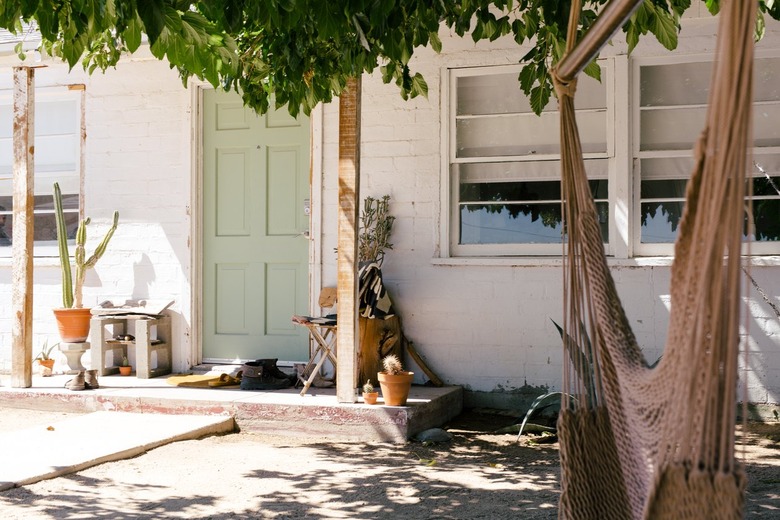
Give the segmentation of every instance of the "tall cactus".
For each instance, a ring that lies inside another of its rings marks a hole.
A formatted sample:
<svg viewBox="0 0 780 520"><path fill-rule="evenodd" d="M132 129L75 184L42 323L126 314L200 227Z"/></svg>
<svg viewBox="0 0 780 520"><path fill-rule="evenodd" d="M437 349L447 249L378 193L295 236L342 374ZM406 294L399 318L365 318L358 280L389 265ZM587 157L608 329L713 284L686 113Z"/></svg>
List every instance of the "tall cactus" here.
<svg viewBox="0 0 780 520"><path fill-rule="evenodd" d="M74 307L79 308L83 307L82 299L83 285L87 270L94 267L97 262L103 255L117 227L119 215L118 211L114 211L112 225L92 255L86 261L85 245L87 237L86 227L91 221L90 217L80 220L76 235L76 248L74 256L76 267L76 279L74 291L67 239L67 232L62 205L62 197L59 185L55 181L54 186L54 201L57 236L62 274L62 285L63 307L68 308Z"/></svg>

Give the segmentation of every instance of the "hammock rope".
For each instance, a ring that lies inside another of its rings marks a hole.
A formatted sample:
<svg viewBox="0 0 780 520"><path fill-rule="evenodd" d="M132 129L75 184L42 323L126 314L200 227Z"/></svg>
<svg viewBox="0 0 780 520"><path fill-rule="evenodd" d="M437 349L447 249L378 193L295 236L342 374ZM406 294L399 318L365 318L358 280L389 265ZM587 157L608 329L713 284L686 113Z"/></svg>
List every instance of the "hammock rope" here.
<svg viewBox="0 0 780 520"><path fill-rule="evenodd" d="M561 518L710 519L741 518L746 477L734 454L739 328L740 276L751 114L753 41L756 1L724 0L722 4L706 125L694 150L695 166L686 189L686 203L679 230L671 279L671 303L669 329L663 357L655 367L649 367L631 330L606 261L596 209L586 175L574 109L576 80L564 81L552 72L561 117L561 161L564 226L564 356L563 389L565 397L559 419L562 490L559 513ZM580 2L572 2L566 54L573 51Z"/></svg>

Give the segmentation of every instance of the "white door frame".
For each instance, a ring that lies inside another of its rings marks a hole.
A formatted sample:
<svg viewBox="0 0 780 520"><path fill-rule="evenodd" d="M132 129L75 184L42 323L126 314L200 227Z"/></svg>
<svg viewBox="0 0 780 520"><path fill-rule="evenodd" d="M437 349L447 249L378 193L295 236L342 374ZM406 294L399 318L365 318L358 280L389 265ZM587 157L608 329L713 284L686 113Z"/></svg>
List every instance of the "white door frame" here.
<svg viewBox="0 0 780 520"><path fill-rule="evenodd" d="M191 228L190 232L191 268L190 300L192 321L189 327L190 335L190 346L189 359L185 360L188 367L200 364L203 358L202 342L203 296L203 240L202 236L203 222L203 91L212 88L208 83L192 82L190 87L191 97L191 188L190 206L187 213L190 218ZM310 118L310 172L309 181L311 210L309 232L309 310L317 309L318 292L322 282L322 224L323 119L323 107L320 103L312 112Z"/></svg>

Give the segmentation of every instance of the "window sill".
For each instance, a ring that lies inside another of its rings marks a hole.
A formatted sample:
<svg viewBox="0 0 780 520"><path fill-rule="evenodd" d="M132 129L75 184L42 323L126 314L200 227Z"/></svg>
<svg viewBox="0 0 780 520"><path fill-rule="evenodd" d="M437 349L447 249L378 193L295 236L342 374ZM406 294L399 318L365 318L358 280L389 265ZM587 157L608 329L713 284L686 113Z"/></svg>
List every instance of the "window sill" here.
<svg viewBox="0 0 780 520"><path fill-rule="evenodd" d="M465 257L431 258L431 264L437 266L484 266L507 267L556 267L561 266L563 262L561 256L546 256L532 257ZM674 261L672 256L657 256L651 257L617 258L607 257L607 263L609 267L625 267L632 268L655 267L670 267ZM754 256L750 258L749 266L754 267L775 267L780 266L780 255L768 255L764 256Z"/></svg>
<svg viewBox="0 0 780 520"><path fill-rule="evenodd" d="M33 264L34 268L60 267L60 261L58 257L35 257L33 260ZM0 259L0 268L11 268L13 262L11 256L2 256Z"/></svg>

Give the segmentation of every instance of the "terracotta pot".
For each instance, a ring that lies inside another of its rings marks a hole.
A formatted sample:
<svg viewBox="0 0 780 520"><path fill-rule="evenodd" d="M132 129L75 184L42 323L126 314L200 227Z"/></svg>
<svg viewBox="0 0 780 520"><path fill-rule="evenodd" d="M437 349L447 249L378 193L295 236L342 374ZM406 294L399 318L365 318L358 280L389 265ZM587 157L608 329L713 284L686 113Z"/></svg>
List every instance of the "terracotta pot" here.
<svg viewBox="0 0 780 520"><path fill-rule="evenodd" d="M369 393L363 392L363 397L364 403L374 405L372 404L376 404L378 397L378 392L371 392Z"/></svg>
<svg viewBox="0 0 780 520"><path fill-rule="evenodd" d="M402 372L398 374L391 375L380 372L377 375L382 392L383 399L385 404L391 406L401 406L405 405L408 397L414 374L413 372Z"/></svg>
<svg viewBox="0 0 780 520"><path fill-rule="evenodd" d="M40 365L48 368L49 370L53 370L53 368L55 361L54 359L48 359L42 360L44 359L41 359L37 360Z"/></svg>
<svg viewBox="0 0 780 520"><path fill-rule="evenodd" d="M53 309L58 326L59 332L62 342L69 343L78 343L85 342L88 338L90 326L91 313L89 308L63 308L59 309Z"/></svg>
<svg viewBox="0 0 780 520"><path fill-rule="evenodd" d="M128 376L131 374L132 370L132 366L119 366L119 371L122 376Z"/></svg>

